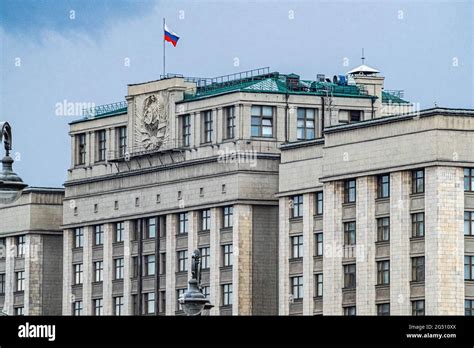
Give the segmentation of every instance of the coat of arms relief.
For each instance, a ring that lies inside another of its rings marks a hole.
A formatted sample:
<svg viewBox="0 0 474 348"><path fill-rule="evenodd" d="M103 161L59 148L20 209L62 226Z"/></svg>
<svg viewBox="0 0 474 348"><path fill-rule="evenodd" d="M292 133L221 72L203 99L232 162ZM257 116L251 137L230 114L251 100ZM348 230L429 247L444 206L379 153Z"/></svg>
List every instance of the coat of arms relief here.
<svg viewBox="0 0 474 348"><path fill-rule="evenodd" d="M161 148L163 144L167 141L169 136L168 127L168 104L167 95L165 96L162 92L149 95L137 96L134 101L135 111L134 123L135 133L135 145L146 150L155 150Z"/></svg>

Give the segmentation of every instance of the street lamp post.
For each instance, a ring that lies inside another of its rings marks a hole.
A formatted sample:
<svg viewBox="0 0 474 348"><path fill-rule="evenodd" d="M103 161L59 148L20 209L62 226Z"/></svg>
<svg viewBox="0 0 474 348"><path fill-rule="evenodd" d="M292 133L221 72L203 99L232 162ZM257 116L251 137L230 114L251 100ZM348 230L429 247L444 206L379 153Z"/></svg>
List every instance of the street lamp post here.
<svg viewBox="0 0 474 348"><path fill-rule="evenodd" d="M6 204L11 203L17 200L20 196L23 189L27 186L17 174L13 172L12 166L14 161L10 156L10 152L12 148L12 133L10 124L7 122L0 122L0 144L3 140L5 151L5 155L2 160L2 169L0 172L0 204Z"/></svg>
<svg viewBox="0 0 474 348"><path fill-rule="evenodd" d="M203 310L208 310L214 307L206 297L201 291L201 267L200 258L201 258L199 250L194 250L192 257L192 265L191 263L192 270L192 277L189 281L187 290L178 300L182 307L185 313L189 316L198 316L202 314Z"/></svg>

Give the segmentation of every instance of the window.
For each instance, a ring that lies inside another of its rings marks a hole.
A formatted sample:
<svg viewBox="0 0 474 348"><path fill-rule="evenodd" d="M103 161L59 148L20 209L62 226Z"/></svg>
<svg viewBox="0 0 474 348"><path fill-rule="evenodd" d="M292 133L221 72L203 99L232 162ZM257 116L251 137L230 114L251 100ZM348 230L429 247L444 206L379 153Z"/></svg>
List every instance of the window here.
<svg viewBox="0 0 474 348"><path fill-rule="evenodd" d="M151 314L155 313L155 293L153 292L149 292L151 293L145 293L144 296L144 310L145 314Z"/></svg>
<svg viewBox="0 0 474 348"><path fill-rule="evenodd" d="M210 299L210 286L203 286L202 288L202 292L204 296L208 299Z"/></svg>
<svg viewBox="0 0 474 348"><path fill-rule="evenodd" d="M124 222L117 222L115 225L115 242L123 242L124 240Z"/></svg>
<svg viewBox="0 0 474 348"><path fill-rule="evenodd" d="M187 250L181 250L183 251L178 251L178 272L184 272L188 270L187 265L188 254Z"/></svg>
<svg viewBox="0 0 474 348"><path fill-rule="evenodd" d="M105 130L101 130L96 132L97 140L97 160L95 161L105 161L106 159L106 132Z"/></svg>
<svg viewBox="0 0 474 348"><path fill-rule="evenodd" d="M6 256L6 246L5 242L6 238L5 237L1 237L3 238L0 238L0 258L5 258Z"/></svg>
<svg viewBox="0 0 474 348"><path fill-rule="evenodd" d="M474 192L474 168L465 168L464 171L464 191L469 192Z"/></svg>
<svg viewBox="0 0 474 348"><path fill-rule="evenodd" d="M114 315L119 316L123 314L123 296L117 296L113 298L114 302Z"/></svg>
<svg viewBox="0 0 474 348"><path fill-rule="evenodd" d="M25 256L25 251L26 239L26 235L16 236L17 253L17 257L21 257L20 258Z"/></svg>
<svg viewBox="0 0 474 348"><path fill-rule="evenodd" d="M83 264L81 263L82 264L77 264L73 265L74 273L74 283L75 285L82 284L83 282Z"/></svg>
<svg viewBox="0 0 474 348"><path fill-rule="evenodd" d="M178 233L181 234L187 234L188 232L188 214L187 212L185 213L180 213L179 216L179 228Z"/></svg>
<svg viewBox="0 0 474 348"><path fill-rule="evenodd" d="M83 311L83 302L81 301L75 301L73 304L73 314L74 316L78 316L82 315Z"/></svg>
<svg viewBox="0 0 474 348"><path fill-rule="evenodd" d="M412 315L415 316L424 316L425 314L425 301L423 300L415 300L417 301L412 301Z"/></svg>
<svg viewBox="0 0 474 348"><path fill-rule="evenodd" d="M413 170L412 173L412 192L413 194L420 193L424 193L424 169L419 169L421 170Z"/></svg>
<svg viewBox="0 0 474 348"><path fill-rule="evenodd" d="M166 272L166 253L160 253L160 264L161 262L160 274L165 274Z"/></svg>
<svg viewBox="0 0 474 348"><path fill-rule="evenodd" d="M95 228L95 244L96 246L103 245L103 241L104 229L103 225L96 225Z"/></svg>
<svg viewBox="0 0 474 348"><path fill-rule="evenodd" d="M138 300L138 296L137 294L133 294L132 297L132 310L134 315L138 315L143 314L139 312Z"/></svg>
<svg viewBox="0 0 474 348"><path fill-rule="evenodd" d="M121 157L123 157L126 155L127 149L127 135L126 128L125 126L123 127L118 127L117 130L117 141L119 153L117 154Z"/></svg>
<svg viewBox="0 0 474 348"><path fill-rule="evenodd" d="M415 213L417 214L412 214L412 237L423 237L424 235L424 213Z"/></svg>
<svg viewBox="0 0 474 348"><path fill-rule="evenodd" d="M352 179L353 180L346 180L344 183L344 203L352 203L356 202L356 180Z"/></svg>
<svg viewBox="0 0 474 348"><path fill-rule="evenodd" d="M226 137L227 139L231 139L235 137L235 106L225 107L224 110L226 121Z"/></svg>
<svg viewBox="0 0 474 348"><path fill-rule="evenodd" d="M180 298L183 297L186 291L186 289L177 289L177 298L176 296L177 302L177 309L180 311L184 310L183 309L181 303L179 301Z"/></svg>
<svg viewBox="0 0 474 348"><path fill-rule="evenodd" d="M212 116L212 112L213 111L210 110L206 111L201 114L203 117L203 132L204 130L203 137L203 143L208 143L212 142L213 122Z"/></svg>
<svg viewBox="0 0 474 348"><path fill-rule="evenodd" d="M103 261L96 261L98 262L94 262L94 281L97 282L102 282L103 280Z"/></svg>
<svg viewBox="0 0 474 348"><path fill-rule="evenodd" d="M15 315L20 316L24 315L24 307L22 306L18 307L15 307Z"/></svg>
<svg viewBox="0 0 474 348"><path fill-rule="evenodd" d="M344 316L355 316L356 314L356 306L349 306L347 307L343 307L344 312Z"/></svg>
<svg viewBox="0 0 474 348"><path fill-rule="evenodd" d="M5 273L1 273L0 276L0 295L3 295L5 292Z"/></svg>
<svg viewBox="0 0 474 348"><path fill-rule="evenodd" d="M151 239L156 237L157 222L157 218L153 217L154 218L150 218L146 219L146 226L147 224L146 232L146 236L144 236L148 239Z"/></svg>
<svg viewBox="0 0 474 348"><path fill-rule="evenodd" d="M465 256L464 261L464 266L465 280L474 280L474 256Z"/></svg>
<svg viewBox="0 0 474 348"><path fill-rule="evenodd" d="M210 247L202 247L204 248L200 248L201 260L201 265L202 269L209 269L210 267Z"/></svg>
<svg viewBox="0 0 474 348"><path fill-rule="evenodd" d="M233 227L233 206L223 207L223 217L224 221L223 222L223 226L224 228L228 228Z"/></svg>
<svg viewBox="0 0 474 348"><path fill-rule="evenodd" d="M16 291L24 291L25 275L24 271L18 271L20 272L15 272L16 287Z"/></svg>
<svg viewBox="0 0 474 348"><path fill-rule="evenodd" d="M350 118L350 122L357 122L361 121L361 111L359 110L350 110L349 113Z"/></svg>
<svg viewBox="0 0 474 348"><path fill-rule="evenodd" d="M77 228L75 229L74 230L74 248L82 248L83 246L84 239L83 228Z"/></svg>
<svg viewBox="0 0 474 348"><path fill-rule="evenodd" d="M301 299L303 298L303 277L301 276L290 277L291 288L292 286L292 295L294 300Z"/></svg>
<svg viewBox="0 0 474 348"><path fill-rule="evenodd" d="M355 245L356 243L356 222L345 222L344 225L344 245Z"/></svg>
<svg viewBox="0 0 474 348"><path fill-rule="evenodd" d="M389 316L390 314L390 304L388 303L385 303L381 304L377 304L377 315L380 316Z"/></svg>
<svg viewBox="0 0 474 348"><path fill-rule="evenodd" d="M233 285L231 284L225 284L222 286L223 298L223 306L227 306L232 305L232 299Z"/></svg>
<svg viewBox="0 0 474 348"><path fill-rule="evenodd" d="M201 231L208 231L210 230L211 216L211 209L201 210Z"/></svg>
<svg viewBox="0 0 474 348"><path fill-rule="evenodd" d="M315 239L316 249L315 256L323 256L323 233L316 233L315 235Z"/></svg>
<svg viewBox="0 0 474 348"><path fill-rule="evenodd" d="M298 196L293 196L291 200L290 201L291 213L291 217L294 218L302 217L303 215L303 195L296 195Z"/></svg>
<svg viewBox="0 0 474 348"><path fill-rule="evenodd" d="M425 261L424 257L413 257L412 260L412 281L424 281L425 279L425 266L424 261Z"/></svg>
<svg viewBox="0 0 474 348"><path fill-rule="evenodd" d="M223 245L223 266L225 267L234 265L233 264L233 245L231 244L226 244L228 245Z"/></svg>
<svg viewBox="0 0 474 348"><path fill-rule="evenodd" d="M317 192L316 195L316 215L323 215L323 192Z"/></svg>
<svg viewBox="0 0 474 348"><path fill-rule="evenodd" d="M468 235L473 236L474 234L474 212L464 212L464 235Z"/></svg>
<svg viewBox="0 0 474 348"><path fill-rule="evenodd" d="M350 265L345 265L343 266L344 270L344 288L355 288L356 286L356 264L348 264Z"/></svg>
<svg viewBox="0 0 474 348"><path fill-rule="evenodd" d="M161 291L160 294L160 312L165 312L166 310L166 291Z"/></svg>
<svg viewBox="0 0 474 348"><path fill-rule="evenodd" d="M377 285L388 285L390 282L390 261L381 261L377 262Z"/></svg>
<svg viewBox="0 0 474 348"><path fill-rule="evenodd" d="M95 299L93 300L94 310L94 314L95 316L99 316L103 315L103 299Z"/></svg>
<svg viewBox="0 0 474 348"><path fill-rule="evenodd" d="M390 218L388 217L384 217L382 218L378 218L377 221L377 241L389 241L390 237Z"/></svg>
<svg viewBox="0 0 474 348"><path fill-rule="evenodd" d="M468 316L474 316L474 300L465 300L465 315Z"/></svg>
<svg viewBox="0 0 474 348"><path fill-rule="evenodd" d="M252 106L251 111L251 137L273 137L273 108L270 106Z"/></svg>
<svg viewBox="0 0 474 348"><path fill-rule="evenodd" d="M377 177L377 198L386 198L390 197L390 175L386 174L388 175L381 175Z"/></svg>
<svg viewBox="0 0 474 348"><path fill-rule="evenodd" d="M144 276L150 276L155 275L155 255L145 255L144 258Z"/></svg>
<svg viewBox="0 0 474 348"><path fill-rule="evenodd" d="M308 108L297 108L297 140L309 140L315 138L315 110Z"/></svg>
<svg viewBox="0 0 474 348"><path fill-rule="evenodd" d="M190 115L184 115L182 118L182 138L183 146L190 146L191 126L191 119Z"/></svg>
<svg viewBox="0 0 474 348"><path fill-rule="evenodd" d="M139 266L139 261L138 256L133 256L132 259L132 278L134 278L138 277L140 269Z"/></svg>
<svg viewBox="0 0 474 348"><path fill-rule="evenodd" d="M123 279L124 277L124 259L122 258L118 258L114 260L115 275L115 279L118 280Z"/></svg>
<svg viewBox="0 0 474 348"><path fill-rule="evenodd" d="M315 277L315 293L316 297L322 297L323 295L323 275L322 273L320 274L316 274Z"/></svg>
<svg viewBox="0 0 474 348"><path fill-rule="evenodd" d="M292 258L299 258L303 257L303 236L301 235L297 236L295 236L291 237L292 253Z"/></svg>
<svg viewBox="0 0 474 348"><path fill-rule="evenodd" d="M76 152L76 164L79 165L84 165L86 161L86 135L84 134L78 134L80 135L76 135Z"/></svg>

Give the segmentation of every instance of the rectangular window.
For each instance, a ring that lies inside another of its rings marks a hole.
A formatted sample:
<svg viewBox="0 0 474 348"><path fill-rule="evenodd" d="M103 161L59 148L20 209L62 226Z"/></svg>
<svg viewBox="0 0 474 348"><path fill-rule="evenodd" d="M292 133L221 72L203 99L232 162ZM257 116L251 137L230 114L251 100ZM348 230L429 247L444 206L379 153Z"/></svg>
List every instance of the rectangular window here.
<svg viewBox="0 0 474 348"><path fill-rule="evenodd" d="M412 260L412 281L424 281L425 279L425 258L423 257L413 257Z"/></svg>
<svg viewBox="0 0 474 348"><path fill-rule="evenodd" d="M115 277L116 280L119 280L124 278L124 259L122 258L116 258L118 259L114 259Z"/></svg>
<svg viewBox="0 0 474 348"><path fill-rule="evenodd" d="M384 217L382 218L378 218L377 221L377 241L389 241L390 237L390 218L388 217Z"/></svg>
<svg viewBox="0 0 474 348"><path fill-rule="evenodd" d="M146 221L146 239L152 239L156 237L157 223L157 218L155 217L151 218L147 218Z"/></svg>
<svg viewBox="0 0 474 348"><path fill-rule="evenodd" d="M424 193L424 169L418 169L412 171L412 192L413 194L420 193Z"/></svg>
<svg viewBox="0 0 474 348"><path fill-rule="evenodd" d="M74 248L81 248L83 247L84 239L83 228L77 228L75 229L74 230Z"/></svg>
<svg viewBox="0 0 474 348"><path fill-rule="evenodd" d="M76 135L76 164L79 165L84 165L86 161L86 134L78 134L80 135Z"/></svg>
<svg viewBox="0 0 474 348"><path fill-rule="evenodd" d="M103 262L101 261L96 261L98 262L94 262L94 281L97 282L102 282L103 280Z"/></svg>
<svg viewBox="0 0 474 348"><path fill-rule="evenodd" d="M99 316L103 315L103 299L95 299L93 300L94 308L94 314L95 316Z"/></svg>
<svg viewBox="0 0 474 348"><path fill-rule="evenodd" d="M73 304L73 315L76 316L81 316L83 313L83 301L75 301Z"/></svg>
<svg viewBox="0 0 474 348"><path fill-rule="evenodd" d="M107 160L106 159L106 131L104 130L100 130L96 132L97 142L97 160L98 162Z"/></svg>
<svg viewBox="0 0 474 348"><path fill-rule="evenodd" d="M349 306L347 307L343 307L344 312L344 316L355 316L356 314L356 306Z"/></svg>
<svg viewBox="0 0 474 348"><path fill-rule="evenodd" d="M295 236L291 237L292 253L292 258L299 258L303 257L303 235L298 235L300 236Z"/></svg>
<svg viewBox="0 0 474 348"><path fill-rule="evenodd" d="M191 128L191 116L189 115L184 115L182 118L182 138L183 146L187 147L190 146Z"/></svg>
<svg viewBox="0 0 474 348"><path fill-rule="evenodd" d="M304 216L303 215L303 195L296 195L298 196L293 196L290 200L291 216L292 218L296 218Z"/></svg>
<svg viewBox="0 0 474 348"><path fill-rule="evenodd" d="M208 110L200 114L203 116L203 143L208 143L212 142L213 124L212 111Z"/></svg>
<svg viewBox="0 0 474 348"><path fill-rule="evenodd" d="M144 258L144 276L150 276L155 275L155 255L145 255Z"/></svg>
<svg viewBox="0 0 474 348"><path fill-rule="evenodd" d="M223 298L223 306L227 306L232 305L233 301L232 295L233 289L233 285L231 284L225 284L222 286Z"/></svg>
<svg viewBox="0 0 474 348"><path fill-rule="evenodd" d="M77 264L73 265L74 271L74 283L75 285L82 284L83 282L83 264L81 263L82 264Z"/></svg>
<svg viewBox="0 0 474 348"><path fill-rule="evenodd" d="M315 243L316 245L315 256L323 256L323 233L316 233L315 236Z"/></svg>
<svg viewBox="0 0 474 348"><path fill-rule="evenodd" d="M297 140L309 140L315 138L315 109L307 108L297 108Z"/></svg>
<svg viewBox="0 0 474 348"><path fill-rule="evenodd" d="M0 276L0 295L3 295L5 292L5 273L1 273Z"/></svg>
<svg viewBox="0 0 474 348"><path fill-rule="evenodd" d="M269 106L251 106L251 137L273 137L273 107Z"/></svg>
<svg viewBox="0 0 474 348"><path fill-rule="evenodd" d="M388 285L390 282L390 261L381 261L377 262L377 285Z"/></svg>
<svg viewBox="0 0 474 348"><path fill-rule="evenodd" d="M95 226L94 241L94 245L97 246L103 245L104 226L102 225L97 225Z"/></svg>
<svg viewBox="0 0 474 348"><path fill-rule="evenodd" d="M348 264L350 265L345 265L343 266L344 274L344 288L355 288L356 286L356 264Z"/></svg>
<svg viewBox="0 0 474 348"><path fill-rule="evenodd" d="M323 215L323 193L322 191L316 193L316 215Z"/></svg>
<svg viewBox="0 0 474 348"><path fill-rule="evenodd" d="M356 243L356 222L345 222L344 225L344 245L355 245Z"/></svg>
<svg viewBox="0 0 474 348"><path fill-rule="evenodd" d="M210 247L202 247L204 248L200 248L201 260L201 266L203 270L205 269L209 269L210 267Z"/></svg>
<svg viewBox="0 0 474 348"><path fill-rule="evenodd" d="M17 257L21 258L25 256L26 237L25 235L21 235L16 237L17 255Z"/></svg>
<svg viewBox="0 0 474 348"><path fill-rule="evenodd" d="M179 301L180 298L185 295L186 289L177 289L176 294L177 292L177 298L176 296L177 302L177 309L178 311L182 311L183 310L182 306Z"/></svg>
<svg viewBox="0 0 474 348"><path fill-rule="evenodd" d="M205 297L209 300L210 298L210 286L203 286L202 288L202 292Z"/></svg>
<svg viewBox="0 0 474 348"><path fill-rule="evenodd" d="M117 222L115 225L115 239L114 237L115 242L119 243L124 241L124 222Z"/></svg>
<svg viewBox="0 0 474 348"><path fill-rule="evenodd" d="M235 136L235 109L234 105L229 107L225 107L224 110L226 121L226 138L229 139L233 139Z"/></svg>
<svg viewBox="0 0 474 348"><path fill-rule="evenodd" d="M292 290L292 295L294 300L301 299L303 298L303 277L301 276L296 276L290 278Z"/></svg>
<svg viewBox="0 0 474 348"><path fill-rule="evenodd" d="M22 306L18 307L15 307L15 315L20 316L24 315L24 307Z"/></svg>
<svg viewBox="0 0 474 348"><path fill-rule="evenodd" d="M412 214L412 237L423 237L424 235L425 230L424 221L424 213L414 213L416 214Z"/></svg>
<svg viewBox="0 0 474 348"><path fill-rule="evenodd" d="M16 287L16 291L24 291L25 276L25 272L23 271L18 271L20 272L15 272Z"/></svg>
<svg viewBox="0 0 474 348"><path fill-rule="evenodd" d="M123 296L117 296L113 298L114 302L114 315L119 316L121 316L123 313L123 307L124 305Z"/></svg>
<svg viewBox="0 0 474 348"><path fill-rule="evenodd" d="M465 256L464 261L464 266L465 280L474 280L474 256Z"/></svg>
<svg viewBox="0 0 474 348"><path fill-rule="evenodd" d="M188 213L186 212L184 213L180 213L179 216L179 228L178 233L181 234L187 234L188 232Z"/></svg>
<svg viewBox="0 0 474 348"><path fill-rule="evenodd" d="M465 315L468 316L474 316L474 300L465 300Z"/></svg>
<svg viewBox="0 0 474 348"><path fill-rule="evenodd" d="M122 127L118 127L117 130L117 135L118 153L119 157L123 157L126 155L127 151L127 134L126 127L124 126Z"/></svg>
<svg viewBox="0 0 474 348"><path fill-rule="evenodd" d="M6 256L6 238L4 237L0 237L0 259L5 258Z"/></svg>
<svg viewBox="0 0 474 348"><path fill-rule="evenodd" d="M464 212L464 235L468 235L473 236L474 234L474 212Z"/></svg>
<svg viewBox="0 0 474 348"><path fill-rule="evenodd" d="M223 207L223 226L224 228L228 228L233 227L233 206Z"/></svg>
<svg viewBox="0 0 474 348"><path fill-rule="evenodd" d="M139 261L138 256L133 256L132 259L132 278L134 278L138 277L140 269L139 266Z"/></svg>
<svg viewBox="0 0 474 348"><path fill-rule="evenodd" d="M233 246L232 244L222 245L223 251L223 266L225 267L232 266L233 264Z"/></svg>
<svg viewBox="0 0 474 348"><path fill-rule="evenodd" d="M166 272L166 253L160 253L160 264L161 262L160 274L165 274Z"/></svg>
<svg viewBox="0 0 474 348"><path fill-rule="evenodd" d="M344 183L344 203L352 203L356 202L356 182L355 178L350 180L346 180Z"/></svg>
<svg viewBox="0 0 474 348"><path fill-rule="evenodd" d="M415 300L417 301L412 301L412 315L415 316L424 316L425 314L425 301L423 300Z"/></svg>
<svg viewBox="0 0 474 348"><path fill-rule="evenodd" d="M183 251L178 251L178 272L184 272L188 270L187 266L188 254L187 250L181 250Z"/></svg>
<svg viewBox="0 0 474 348"><path fill-rule="evenodd" d="M361 116L361 111L359 110L350 110L349 112L349 116L350 122L357 122L361 121L362 117Z"/></svg>
<svg viewBox="0 0 474 348"><path fill-rule="evenodd" d="M465 168L464 171L464 191L467 192L474 192L474 168Z"/></svg>
<svg viewBox="0 0 474 348"><path fill-rule="evenodd" d="M380 316L389 316L390 314L390 304L388 303L385 303L381 304L377 304L377 315Z"/></svg>
<svg viewBox="0 0 474 348"><path fill-rule="evenodd" d="M386 174L387 175L381 175L377 177L377 198L388 198L390 195L390 175Z"/></svg>
<svg viewBox="0 0 474 348"><path fill-rule="evenodd" d="M211 211L210 209L206 209L201 211L201 231L208 231L210 230L211 218Z"/></svg>
<svg viewBox="0 0 474 348"><path fill-rule="evenodd" d="M316 274L315 277L315 291L316 297L322 297L323 295L323 275L322 273L320 274Z"/></svg>
<svg viewBox="0 0 474 348"><path fill-rule="evenodd" d="M155 313L155 293L153 292L149 292L151 293L145 293L144 296L144 310L145 314L151 314Z"/></svg>

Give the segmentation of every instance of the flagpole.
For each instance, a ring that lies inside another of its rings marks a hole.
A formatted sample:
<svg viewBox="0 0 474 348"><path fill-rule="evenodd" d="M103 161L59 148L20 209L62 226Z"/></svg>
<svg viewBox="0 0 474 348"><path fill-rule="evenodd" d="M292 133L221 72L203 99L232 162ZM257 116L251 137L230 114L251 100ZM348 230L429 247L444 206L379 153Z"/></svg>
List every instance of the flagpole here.
<svg viewBox="0 0 474 348"><path fill-rule="evenodd" d="M165 41L165 34L164 36L165 28L165 18L163 18L163 29L162 33L163 37L163 77L164 79L166 74L165 63L165 46L166 48Z"/></svg>

